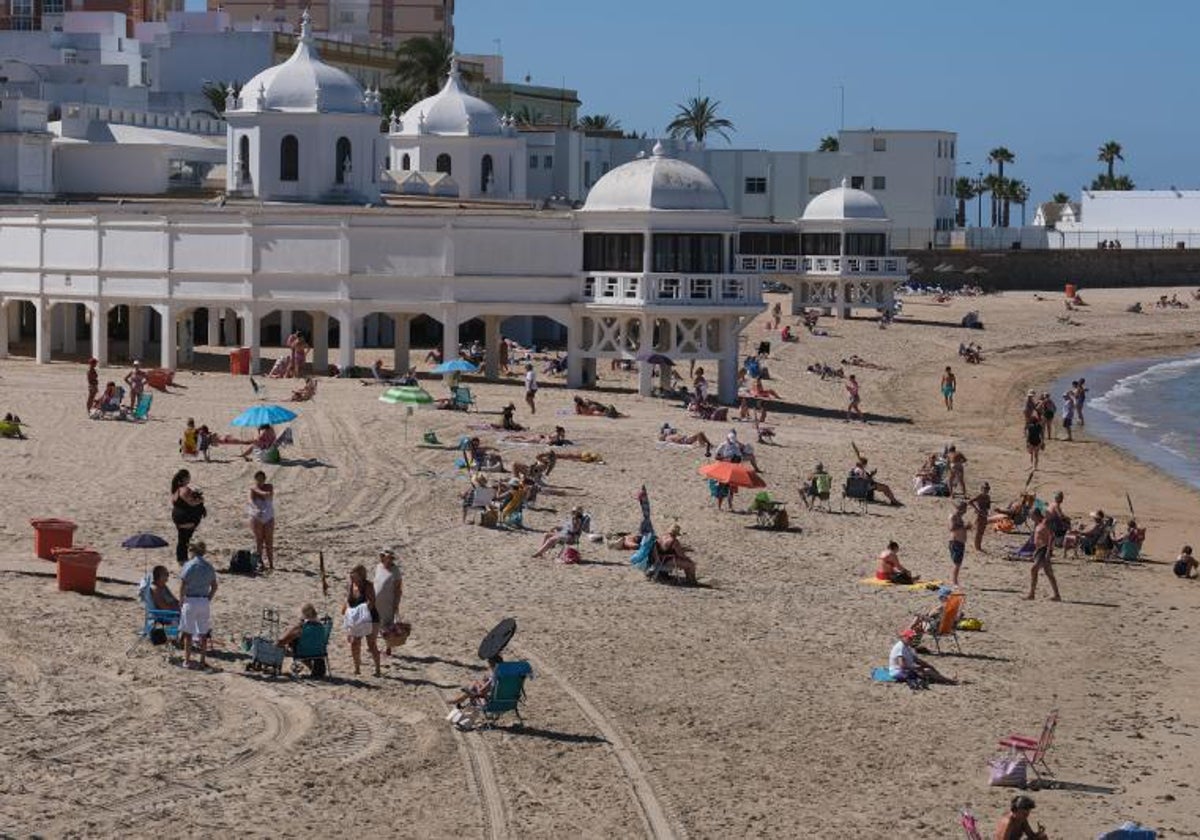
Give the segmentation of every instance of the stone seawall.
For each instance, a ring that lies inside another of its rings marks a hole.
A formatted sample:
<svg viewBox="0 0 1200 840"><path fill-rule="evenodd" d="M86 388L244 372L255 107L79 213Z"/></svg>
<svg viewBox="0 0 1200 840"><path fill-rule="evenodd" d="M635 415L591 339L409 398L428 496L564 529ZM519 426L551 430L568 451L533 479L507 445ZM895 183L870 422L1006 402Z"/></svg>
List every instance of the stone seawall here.
<svg viewBox="0 0 1200 840"><path fill-rule="evenodd" d="M954 287L968 283L978 285L988 290L1053 290L1069 283L1081 288L1179 286L1200 286L1200 250L1131 250L956 251L934 250L905 252L913 279L923 283Z"/></svg>

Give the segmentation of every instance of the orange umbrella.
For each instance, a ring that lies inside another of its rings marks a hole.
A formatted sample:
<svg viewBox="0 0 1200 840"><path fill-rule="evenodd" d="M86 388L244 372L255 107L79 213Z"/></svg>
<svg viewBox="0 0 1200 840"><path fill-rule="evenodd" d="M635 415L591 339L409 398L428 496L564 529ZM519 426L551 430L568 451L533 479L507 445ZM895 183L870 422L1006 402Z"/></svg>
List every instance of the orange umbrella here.
<svg viewBox="0 0 1200 840"><path fill-rule="evenodd" d="M745 464L725 461L715 461L699 468L699 473L704 476L713 479L722 484L738 487L756 488L766 486L765 482L758 473Z"/></svg>

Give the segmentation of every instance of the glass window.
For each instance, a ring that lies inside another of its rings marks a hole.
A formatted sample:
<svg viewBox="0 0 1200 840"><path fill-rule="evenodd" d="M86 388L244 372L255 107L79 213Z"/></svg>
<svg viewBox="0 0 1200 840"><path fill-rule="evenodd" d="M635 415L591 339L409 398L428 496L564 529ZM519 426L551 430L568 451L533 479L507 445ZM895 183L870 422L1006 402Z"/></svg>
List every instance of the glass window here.
<svg viewBox="0 0 1200 840"><path fill-rule="evenodd" d="M584 239L583 271L626 271L641 272L643 268L643 258L644 238L643 234L586 233Z"/></svg>
<svg viewBox="0 0 1200 840"><path fill-rule="evenodd" d="M64 0L43 0L42 7L42 12L44 15L61 14L65 12L65 5Z"/></svg>
<svg viewBox="0 0 1200 840"><path fill-rule="evenodd" d="M800 235L795 232L761 232L747 231L739 234L738 245L738 253L742 255L800 255Z"/></svg>
<svg viewBox="0 0 1200 840"><path fill-rule="evenodd" d="M764 177L746 177L744 185L744 192L747 194L765 194L767 191L767 179Z"/></svg>
<svg viewBox="0 0 1200 840"><path fill-rule="evenodd" d="M538 169L539 157L535 154L531 154L529 158L529 167L532 171Z"/></svg>
<svg viewBox="0 0 1200 840"><path fill-rule="evenodd" d="M237 162L239 172L239 176L243 182L249 182L251 177L251 161L250 140L247 135L242 135L239 140L239 158Z"/></svg>
<svg viewBox="0 0 1200 840"><path fill-rule="evenodd" d="M544 169L549 170L553 168L553 163L554 159L552 155L544 155L542 163Z"/></svg>
<svg viewBox="0 0 1200 840"><path fill-rule="evenodd" d="M494 165L493 159L490 154L485 154L481 160L481 183L480 190L481 194L486 194L490 192L493 177Z"/></svg>
<svg viewBox="0 0 1200 840"><path fill-rule="evenodd" d="M411 158L409 154L405 153L402 157L401 163L401 167L402 171L411 171Z"/></svg>
<svg viewBox="0 0 1200 840"><path fill-rule="evenodd" d="M287 182L298 182L299 170L299 148L298 139L293 135L288 134L282 139L280 151L280 181Z"/></svg>
<svg viewBox="0 0 1200 840"><path fill-rule="evenodd" d="M723 262L723 237L719 234L653 234L653 272L678 272L721 273Z"/></svg>
<svg viewBox="0 0 1200 840"><path fill-rule="evenodd" d="M452 175L452 164L451 155L444 153L437 155L435 167L436 172Z"/></svg>
<svg viewBox="0 0 1200 840"><path fill-rule="evenodd" d="M335 152L335 183L340 184L344 184L346 180L346 176L350 174L352 166L351 159L351 143L349 139L345 137L341 137L336 141Z"/></svg>
<svg viewBox="0 0 1200 840"><path fill-rule="evenodd" d="M851 188L856 189L863 189L865 184L865 176L851 176L850 183Z"/></svg>
<svg viewBox="0 0 1200 840"><path fill-rule="evenodd" d="M803 254L808 255L831 256L840 254L840 235L836 233L806 233L801 236Z"/></svg>
<svg viewBox="0 0 1200 840"><path fill-rule="evenodd" d="M816 195L831 189L831 180L828 178L809 177L808 182L808 191L810 195Z"/></svg>
<svg viewBox="0 0 1200 840"><path fill-rule="evenodd" d="M873 176L872 181L872 190L886 190L886 176Z"/></svg>
<svg viewBox="0 0 1200 840"><path fill-rule="evenodd" d="M885 152L887 149L887 142L886 138L880 137L875 137L873 140L873 148L875 152Z"/></svg>
<svg viewBox="0 0 1200 840"><path fill-rule="evenodd" d="M856 256L886 256L886 233L847 233L846 238L846 254Z"/></svg>
<svg viewBox="0 0 1200 840"><path fill-rule="evenodd" d="M956 155L956 141L951 140L950 143L950 157L953 159Z"/></svg>

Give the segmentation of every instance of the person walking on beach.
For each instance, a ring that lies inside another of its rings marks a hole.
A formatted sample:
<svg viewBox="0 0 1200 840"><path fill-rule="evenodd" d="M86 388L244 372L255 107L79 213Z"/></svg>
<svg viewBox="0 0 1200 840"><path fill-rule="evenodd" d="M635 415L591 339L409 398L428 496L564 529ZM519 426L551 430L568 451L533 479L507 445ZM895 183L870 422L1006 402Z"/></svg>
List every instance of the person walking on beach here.
<svg viewBox="0 0 1200 840"><path fill-rule="evenodd" d="M403 582L402 571L396 557L395 550L389 547L380 548L378 564L374 572L373 584L375 589L376 607L379 616L380 632L385 644L384 654L391 657L393 645L392 639L396 637L396 622L398 609L403 591Z"/></svg>
<svg viewBox="0 0 1200 840"><path fill-rule="evenodd" d="M968 504L977 516L974 525L974 547L976 551L982 552L982 541L987 525L992 502L990 496L990 486L988 482L983 482L979 494L968 500Z"/></svg>
<svg viewBox="0 0 1200 840"><path fill-rule="evenodd" d="M207 547L203 541L192 541L189 547L192 558L183 567L180 573L181 581L179 599L181 603L179 630L183 639L185 668L206 668L206 655L211 628L211 602L218 587L216 571L204 556ZM197 665L193 665L191 658L193 643L199 647L199 660Z"/></svg>
<svg viewBox="0 0 1200 840"><path fill-rule="evenodd" d="M265 560L267 571L273 571L274 547L275 513L273 502L274 489L272 484L266 482L266 473L259 469L253 476L254 482L249 491L249 500L248 511L250 515L250 527L254 536L256 553Z"/></svg>
<svg viewBox="0 0 1200 840"><path fill-rule="evenodd" d="M354 667L354 673L357 677L361 672L361 654L362 640L366 639L368 650L374 662L374 676L381 676L380 664L380 653L377 643L379 627L379 615L376 604L376 593L372 581L367 578L367 573L364 565L358 563L351 571L343 614L366 604L369 621L364 621L347 630Z"/></svg>
<svg viewBox="0 0 1200 840"><path fill-rule="evenodd" d="M1030 591L1024 599L1029 600L1035 599L1039 571L1043 571L1052 588L1053 594L1051 601L1062 601L1051 564L1054 535L1049 523L1041 511L1035 508L1030 515L1035 524L1033 536L1034 546L1033 565L1031 571Z"/></svg>
<svg viewBox="0 0 1200 840"><path fill-rule="evenodd" d="M527 363L525 367L526 370L524 379L525 383L525 400L529 407L532 414L536 414L536 409L535 400L538 387L535 370L532 363Z"/></svg>
<svg viewBox="0 0 1200 840"><path fill-rule="evenodd" d="M177 530L176 561L182 567L187 561L187 549L196 529L206 514L203 497L199 490L190 487L190 472L182 468L172 477L171 486L172 518Z"/></svg>
<svg viewBox="0 0 1200 840"><path fill-rule="evenodd" d="M959 573L965 556L966 538L967 531L964 516L968 508L968 501L958 501L949 519L949 553L952 566L952 582L956 587L959 582Z"/></svg>
<svg viewBox="0 0 1200 840"><path fill-rule="evenodd" d="M87 380L87 401L86 410L89 414L96 402L97 396L99 392L99 381L97 367L99 361L95 358L88 359Z"/></svg>
<svg viewBox="0 0 1200 840"><path fill-rule="evenodd" d="M1043 443L1054 438L1054 429L1053 422L1057 409L1057 407L1050 393L1043 393L1040 402L1039 408L1043 424Z"/></svg>
<svg viewBox="0 0 1200 840"><path fill-rule="evenodd" d="M951 366L947 366L941 378L941 391L947 410L953 410L954 397L956 390L956 378L952 370Z"/></svg>
<svg viewBox="0 0 1200 840"><path fill-rule="evenodd" d="M860 420L864 419L860 406L860 387L855 375L851 373L848 377L845 387L848 395L848 405L846 411L846 422L849 422L852 416Z"/></svg>
<svg viewBox="0 0 1200 840"><path fill-rule="evenodd" d="M1025 435L1027 450L1029 454L1031 467L1034 471L1038 469L1040 453L1044 445L1042 420L1035 410L1026 423L1025 430Z"/></svg>

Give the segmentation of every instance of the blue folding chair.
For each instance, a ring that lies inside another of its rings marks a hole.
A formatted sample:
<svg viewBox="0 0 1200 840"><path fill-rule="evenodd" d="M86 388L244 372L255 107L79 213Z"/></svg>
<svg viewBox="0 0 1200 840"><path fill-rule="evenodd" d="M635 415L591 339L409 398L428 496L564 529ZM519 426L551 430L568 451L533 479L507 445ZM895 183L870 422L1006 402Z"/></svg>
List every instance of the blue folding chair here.
<svg viewBox="0 0 1200 840"><path fill-rule="evenodd" d="M161 610L154 607L152 598L148 572L139 590L139 596L144 612L143 623L134 641L126 651L126 656L132 656L143 641L149 640L156 645L177 641L179 633L180 612L175 610Z"/></svg>
<svg viewBox="0 0 1200 840"><path fill-rule="evenodd" d="M319 623L308 622L302 627L300 636L297 640L292 654L293 658L292 672L294 676L300 672L301 666L306 665L310 668L312 675L319 679L328 678L331 672L329 664L328 651L329 640L332 632L333 619L326 615Z"/></svg>
<svg viewBox="0 0 1200 840"><path fill-rule="evenodd" d="M519 722L523 723L519 709L520 702L524 697L525 680L532 677L532 667L528 661L519 660L511 662L503 662L497 665L494 671L492 688L486 703L481 710L486 726L494 726L497 720L504 715L510 713L514 714Z"/></svg>

